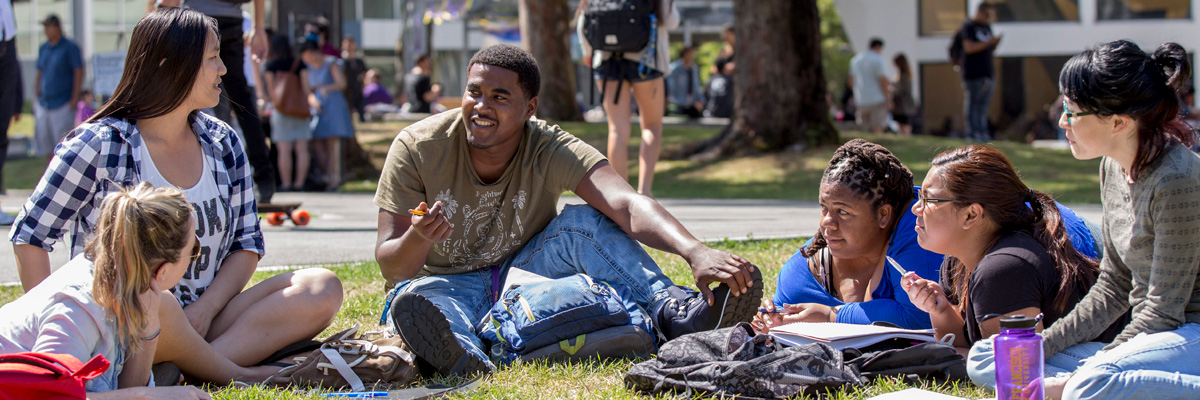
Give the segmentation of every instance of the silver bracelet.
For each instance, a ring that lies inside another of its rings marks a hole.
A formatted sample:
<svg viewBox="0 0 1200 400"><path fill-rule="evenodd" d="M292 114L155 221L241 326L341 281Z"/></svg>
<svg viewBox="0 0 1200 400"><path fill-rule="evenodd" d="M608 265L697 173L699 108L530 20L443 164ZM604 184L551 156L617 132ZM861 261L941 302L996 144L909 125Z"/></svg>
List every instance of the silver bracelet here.
<svg viewBox="0 0 1200 400"><path fill-rule="evenodd" d="M144 341L148 341L156 339L160 334L162 331L161 325L153 334L147 337L140 338L140 340Z"/></svg>

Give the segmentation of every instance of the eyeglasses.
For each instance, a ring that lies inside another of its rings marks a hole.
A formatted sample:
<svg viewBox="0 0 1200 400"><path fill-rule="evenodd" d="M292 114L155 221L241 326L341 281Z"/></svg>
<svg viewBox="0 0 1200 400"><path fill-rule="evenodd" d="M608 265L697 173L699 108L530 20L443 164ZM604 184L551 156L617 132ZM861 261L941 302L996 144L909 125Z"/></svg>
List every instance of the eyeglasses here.
<svg viewBox="0 0 1200 400"><path fill-rule="evenodd" d="M917 195L919 206L924 209L929 204L943 203L948 202L955 202L959 200L955 199L931 198L925 196L923 192L918 192Z"/></svg>
<svg viewBox="0 0 1200 400"><path fill-rule="evenodd" d="M201 247L200 238L196 235L195 241L191 249L190 261L194 262L200 258L201 252Z"/></svg>
<svg viewBox="0 0 1200 400"><path fill-rule="evenodd" d="M1066 119L1068 126L1072 126L1072 118L1092 115L1096 115L1099 113L1088 111L1072 112L1068 109L1066 100L1063 103L1063 114Z"/></svg>

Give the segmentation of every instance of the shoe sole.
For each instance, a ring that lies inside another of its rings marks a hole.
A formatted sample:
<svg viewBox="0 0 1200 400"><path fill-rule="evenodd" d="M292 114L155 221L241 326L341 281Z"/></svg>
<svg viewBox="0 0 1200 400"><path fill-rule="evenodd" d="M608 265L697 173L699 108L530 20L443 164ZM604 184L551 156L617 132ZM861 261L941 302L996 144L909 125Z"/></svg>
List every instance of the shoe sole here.
<svg viewBox="0 0 1200 400"><path fill-rule="evenodd" d="M423 296L413 293L403 293L395 298L391 315L396 325L398 334L408 349L443 376L459 374L467 375L490 369L483 361L469 354L456 339L444 314L431 302ZM460 371L455 371L455 367L461 363Z"/></svg>
<svg viewBox="0 0 1200 400"><path fill-rule="evenodd" d="M747 288L747 292L737 296L733 296L728 285L723 283L713 290L714 297L725 297L721 317L715 329L725 328L733 326L740 322L750 322L756 314L763 297L763 286L761 270L756 266L751 274L753 286Z"/></svg>

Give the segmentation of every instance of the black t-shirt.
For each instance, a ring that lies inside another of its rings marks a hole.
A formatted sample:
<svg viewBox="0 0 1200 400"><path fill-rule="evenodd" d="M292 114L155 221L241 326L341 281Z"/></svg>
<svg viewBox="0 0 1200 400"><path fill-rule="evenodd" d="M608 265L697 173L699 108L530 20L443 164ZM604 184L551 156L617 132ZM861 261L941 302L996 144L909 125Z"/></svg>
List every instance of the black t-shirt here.
<svg viewBox="0 0 1200 400"><path fill-rule="evenodd" d="M963 79L967 79L990 78L994 76L993 54L994 49L990 47L980 52L972 54L964 52L962 69ZM990 24L981 24L973 20L964 23L962 28L963 38L969 40L977 42L988 42L993 36Z"/></svg>
<svg viewBox="0 0 1200 400"><path fill-rule="evenodd" d="M410 106L409 112L418 113L431 113L431 104L423 99L424 95L430 92L432 88L431 80L428 75L411 73L404 78L405 86L405 93L407 97L407 101Z"/></svg>
<svg viewBox="0 0 1200 400"><path fill-rule="evenodd" d="M364 61L360 58L343 58L343 64L347 85L346 89L343 91L348 101L352 107L358 107L362 103L363 89L362 74L367 71Z"/></svg>
<svg viewBox="0 0 1200 400"><path fill-rule="evenodd" d="M985 255L968 280L968 303L964 308L965 333L970 344L983 338L978 324L989 314L1007 314L1024 308L1038 307L1044 315L1043 326L1047 328L1067 313L1084 296L1083 292L1070 298L1071 307L1061 313L1056 311L1054 302L1059 290L1060 280L1056 265L1044 246L1027 233L1018 231L1004 234ZM1092 341L1111 342L1129 321L1127 315Z"/></svg>

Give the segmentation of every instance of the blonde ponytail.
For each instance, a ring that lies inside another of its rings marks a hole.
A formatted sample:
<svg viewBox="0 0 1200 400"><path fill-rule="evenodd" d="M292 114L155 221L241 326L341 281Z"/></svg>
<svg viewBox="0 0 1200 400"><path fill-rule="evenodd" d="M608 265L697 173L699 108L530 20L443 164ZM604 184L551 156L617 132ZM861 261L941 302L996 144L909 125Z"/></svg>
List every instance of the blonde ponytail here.
<svg viewBox="0 0 1200 400"><path fill-rule="evenodd" d="M182 192L174 188L156 188L144 181L131 189L123 188L107 196L103 202L97 224L85 247L85 256L95 264L93 294L97 303L103 307L116 322L118 338L133 350L139 347L138 334L146 328L148 311L140 300L140 294L150 289L150 284L160 265L178 261L180 252L191 235L191 207Z"/></svg>

